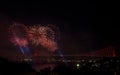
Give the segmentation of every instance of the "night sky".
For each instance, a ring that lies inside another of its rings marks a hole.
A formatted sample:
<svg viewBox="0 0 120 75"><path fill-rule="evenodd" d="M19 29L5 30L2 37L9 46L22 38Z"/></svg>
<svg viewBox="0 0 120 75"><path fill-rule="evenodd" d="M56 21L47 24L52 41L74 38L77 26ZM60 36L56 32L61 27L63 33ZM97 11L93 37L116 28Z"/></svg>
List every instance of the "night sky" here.
<svg viewBox="0 0 120 75"><path fill-rule="evenodd" d="M100 2L98 5L95 1L88 2L90 1L81 1L79 2L55 2L57 3L49 2L32 2L28 3L20 2L9 4L11 3L6 3L1 10L0 15L0 36L1 34L0 41L0 50L1 56L4 55L6 56L13 53L18 53L19 55L19 51L15 50L14 46L12 46L8 39L9 37L7 31L8 26L14 22L17 22L29 25L40 24L54 24L58 26L61 34L61 38L58 43L60 48L63 52L67 54L72 53L77 53L93 51L98 50L105 47L110 46L119 46L119 41L120 43L119 36L119 28L114 25L113 21L113 17L112 12L111 14L112 9L109 3L106 6L106 3L103 3L101 6Z"/></svg>

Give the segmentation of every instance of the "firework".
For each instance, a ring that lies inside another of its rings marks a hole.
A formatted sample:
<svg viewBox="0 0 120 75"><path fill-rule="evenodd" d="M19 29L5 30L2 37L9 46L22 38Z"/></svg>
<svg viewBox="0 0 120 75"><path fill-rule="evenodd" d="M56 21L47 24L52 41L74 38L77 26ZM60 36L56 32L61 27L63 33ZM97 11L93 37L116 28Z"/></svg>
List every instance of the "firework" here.
<svg viewBox="0 0 120 75"><path fill-rule="evenodd" d="M41 45L42 46L50 51L52 51L52 52L56 50L58 48L57 45L56 40L56 36L57 32L55 32L55 28L52 28L52 25L50 28L50 25L43 26L41 25L27 26L26 26L22 24L14 23L16 24L11 25L10 28L10 32L12 35L11 39L10 37L12 43L16 44L14 45L24 46L24 47L28 45L30 43L34 44L32 45L37 45L37 46Z"/></svg>
<svg viewBox="0 0 120 75"><path fill-rule="evenodd" d="M39 26L33 26L28 28L27 32L28 38L32 43L32 44L39 45L40 45L48 49L49 50L53 51L57 49L57 44L55 40L55 31L51 30L53 29L48 26L43 26L37 25Z"/></svg>
<svg viewBox="0 0 120 75"><path fill-rule="evenodd" d="M10 39L11 43L15 44L14 45L19 47L22 53L23 54L24 54L28 57L30 56L27 56L31 54L30 53L28 46L28 39L26 37L26 26L22 24L16 23L14 23L14 24L10 26L9 31L10 35Z"/></svg>
<svg viewBox="0 0 120 75"><path fill-rule="evenodd" d="M10 26L9 31L9 32L11 35L10 34L11 38L10 36L10 41L16 45L24 46L28 45L27 39L25 38L26 36L25 31L26 33L26 29L25 25L16 23L14 23L14 24Z"/></svg>

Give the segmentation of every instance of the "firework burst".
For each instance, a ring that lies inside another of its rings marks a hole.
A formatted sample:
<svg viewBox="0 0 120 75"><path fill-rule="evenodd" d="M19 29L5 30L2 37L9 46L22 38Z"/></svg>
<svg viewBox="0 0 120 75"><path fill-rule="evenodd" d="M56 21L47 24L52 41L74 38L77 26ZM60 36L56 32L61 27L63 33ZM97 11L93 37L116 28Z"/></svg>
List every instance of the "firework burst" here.
<svg viewBox="0 0 120 75"><path fill-rule="evenodd" d="M14 42L14 45L25 46L29 45L28 44L28 42L26 38L26 33L25 35L26 31L26 26L22 24L16 23L14 23L14 24L10 26L9 30L10 36L10 40L13 44Z"/></svg>
<svg viewBox="0 0 120 75"><path fill-rule="evenodd" d="M29 42L28 44L28 39L26 37L26 26L22 24L16 23L14 23L14 24L10 26L9 31L10 35L10 39L11 43L12 43L16 46L19 47L19 48L21 52L25 57L30 58L31 56L31 54L28 46Z"/></svg>
<svg viewBox="0 0 120 75"><path fill-rule="evenodd" d="M44 26L38 25L37 26L33 26L28 28L27 31L28 38L33 44L37 45L41 45L49 50L53 51L57 49L57 44L55 40L55 31L51 30L53 29L48 26Z"/></svg>

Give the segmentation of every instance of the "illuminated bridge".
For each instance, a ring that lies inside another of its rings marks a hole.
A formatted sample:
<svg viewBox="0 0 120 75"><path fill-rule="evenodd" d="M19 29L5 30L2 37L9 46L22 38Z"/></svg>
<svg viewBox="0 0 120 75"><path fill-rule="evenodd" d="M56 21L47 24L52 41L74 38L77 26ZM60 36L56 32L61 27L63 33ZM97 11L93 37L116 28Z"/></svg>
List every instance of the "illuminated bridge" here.
<svg viewBox="0 0 120 75"><path fill-rule="evenodd" d="M83 53L78 54L74 55L64 55L65 57L68 56L79 56L77 57L82 56L90 56L94 57L92 56L97 57L115 57L116 55L115 48L111 47L106 47L108 48L105 48L91 52Z"/></svg>
<svg viewBox="0 0 120 75"><path fill-rule="evenodd" d="M70 62L72 60L77 62L78 61L83 59L98 59L98 58L102 58L102 57L116 57L116 52L115 52L115 48L114 47L107 47L107 48L103 48L104 49L97 50L92 52L87 52L87 53L74 54L74 55L64 55L64 58L67 59L68 62ZM40 60L48 60L48 61L56 62L57 61L61 62L61 61L66 61L58 55L54 55L52 57L45 57L45 56L43 56L42 57L38 55L37 57L35 57L35 58L33 57L34 59L37 59L39 62ZM32 61L32 59L26 59L27 58L23 59L23 61ZM77 60L77 61L76 61Z"/></svg>

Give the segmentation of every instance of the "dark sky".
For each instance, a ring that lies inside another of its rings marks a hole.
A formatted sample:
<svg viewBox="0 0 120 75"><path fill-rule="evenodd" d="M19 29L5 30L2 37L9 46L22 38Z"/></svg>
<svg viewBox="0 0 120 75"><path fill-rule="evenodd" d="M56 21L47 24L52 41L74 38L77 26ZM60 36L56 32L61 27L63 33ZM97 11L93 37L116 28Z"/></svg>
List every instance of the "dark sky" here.
<svg viewBox="0 0 120 75"><path fill-rule="evenodd" d="M59 44L60 48L65 52L63 53L75 53L92 51L96 50L112 45L112 46L117 45L119 45L119 31L117 27L114 25L113 27L113 17L112 12L111 14L112 9L109 2L106 6L106 3L98 4L94 1L82 1L78 2L55 2L57 3L51 2L33 2L27 3L23 2L11 3L6 3L1 10L0 15L1 22L0 33L1 37L0 38L2 42L1 44L0 42L0 50L7 50L12 48L7 41L7 31L6 29L9 24L15 21L15 22L19 22L25 24L31 25L38 24L49 24L47 23L55 24L59 27L61 35L61 41L60 39Z"/></svg>

